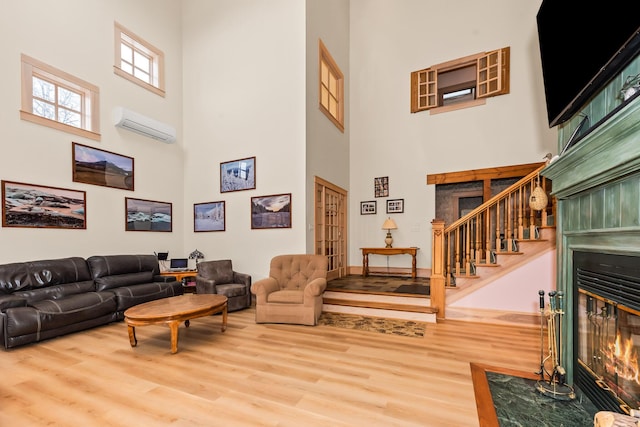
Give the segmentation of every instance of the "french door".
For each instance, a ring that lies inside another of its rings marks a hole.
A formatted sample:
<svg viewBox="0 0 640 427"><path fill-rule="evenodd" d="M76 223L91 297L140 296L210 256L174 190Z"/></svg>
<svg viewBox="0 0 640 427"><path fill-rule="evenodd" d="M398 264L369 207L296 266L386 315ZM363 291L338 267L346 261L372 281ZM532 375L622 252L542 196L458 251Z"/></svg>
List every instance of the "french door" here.
<svg viewBox="0 0 640 427"><path fill-rule="evenodd" d="M327 278L329 280L345 276L347 272L347 217L346 213L347 201L347 191L316 176L315 179L315 253L328 256L329 263Z"/></svg>

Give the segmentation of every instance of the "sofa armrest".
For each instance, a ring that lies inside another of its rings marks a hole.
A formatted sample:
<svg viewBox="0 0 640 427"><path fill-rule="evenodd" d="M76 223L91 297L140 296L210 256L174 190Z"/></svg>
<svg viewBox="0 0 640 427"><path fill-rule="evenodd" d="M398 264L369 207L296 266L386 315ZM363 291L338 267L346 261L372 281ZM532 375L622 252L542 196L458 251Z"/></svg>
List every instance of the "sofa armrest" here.
<svg viewBox="0 0 640 427"><path fill-rule="evenodd" d="M197 275L196 278L196 294L213 294L217 293L215 287L216 283L214 279L210 279Z"/></svg>
<svg viewBox="0 0 640 427"><path fill-rule="evenodd" d="M251 276L248 274L236 272L234 270L233 275L233 279L234 283L238 283L243 284L248 287L251 287Z"/></svg>
<svg viewBox="0 0 640 427"><path fill-rule="evenodd" d="M154 275L153 278L153 282L158 282L167 283L177 281L177 277L175 276L161 275Z"/></svg>
<svg viewBox="0 0 640 427"><path fill-rule="evenodd" d="M0 298L0 311L4 311L9 308L20 307L27 306L27 300L24 298L12 295L2 295Z"/></svg>
<svg viewBox="0 0 640 427"><path fill-rule="evenodd" d="M279 286L277 280L272 277L268 277L257 281L251 285L251 291L256 297L256 304L266 304L267 296L271 293L279 290Z"/></svg>
<svg viewBox="0 0 640 427"><path fill-rule="evenodd" d="M325 278L316 278L307 284L304 290L305 299L308 297L316 297L322 295L326 288L327 282Z"/></svg>

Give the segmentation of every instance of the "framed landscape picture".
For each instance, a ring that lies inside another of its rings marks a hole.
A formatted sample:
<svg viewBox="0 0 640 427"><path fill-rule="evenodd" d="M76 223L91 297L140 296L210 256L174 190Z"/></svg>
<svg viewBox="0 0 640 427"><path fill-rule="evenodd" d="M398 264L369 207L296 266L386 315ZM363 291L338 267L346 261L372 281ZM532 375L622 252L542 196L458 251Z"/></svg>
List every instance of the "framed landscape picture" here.
<svg viewBox="0 0 640 427"><path fill-rule="evenodd" d="M251 229L292 228L291 215L291 193L274 195L255 197L251 197Z"/></svg>
<svg viewBox="0 0 640 427"><path fill-rule="evenodd" d="M377 208L377 202L375 201L364 201L360 203L361 209L361 215L363 215L376 214Z"/></svg>
<svg viewBox="0 0 640 427"><path fill-rule="evenodd" d="M170 203L131 198L126 197L125 200L126 226L126 231L141 231L168 232L172 232L172 204Z"/></svg>
<svg viewBox="0 0 640 427"><path fill-rule="evenodd" d="M404 199L388 199L387 202L386 212L387 214L394 213L403 213L404 211Z"/></svg>
<svg viewBox="0 0 640 427"><path fill-rule="evenodd" d="M6 181L1 181L3 202L2 213L2 227L53 228L78 229L86 229L86 192L61 188Z"/></svg>
<svg viewBox="0 0 640 427"><path fill-rule="evenodd" d="M122 155L72 142L73 176L73 181L82 183L123 189L133 191L134 189L134 158Z"/></svg>
<svg viewBox="0 0 640 427"><path fill-rule="evenodd" d="M220 193L256 189L255 176L256 158L253 157L220 163Z"/></svg>
<svg viewBox="0 0 640 427"><path fill-rule="evenodd" d="M211 202L194 204L194 232L220 231L225 231L225 201L218 201L216 202Z"/></svg>

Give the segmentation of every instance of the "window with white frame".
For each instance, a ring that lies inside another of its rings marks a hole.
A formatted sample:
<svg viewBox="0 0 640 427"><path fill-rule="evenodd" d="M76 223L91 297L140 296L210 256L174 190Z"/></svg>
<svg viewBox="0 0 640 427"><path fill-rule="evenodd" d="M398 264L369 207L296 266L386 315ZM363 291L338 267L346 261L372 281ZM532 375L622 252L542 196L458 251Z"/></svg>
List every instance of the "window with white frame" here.
<svg viewBox="0 0 640 427"><path fill-rule="evenodd" d="M115 44L114 73L159 95L164 97L165 93L164 82L164 56L163 52L119 24L115 22Z"/></svg>
<svg viewBox="0 0 640 427"><path fill-rule="evenodd" d="M20 114L22 119L95 140L100 140L99 125L99 91L98 87L40 61L23 54L21 58L22 79L22 102Z"/></svg>
<svg viewBox="0 0 640 427"><path fill-rule="evenodd" d="M319 40L319 106L322 112L344 133L344 80L343 75L340 69L321 40Z"/></svg>

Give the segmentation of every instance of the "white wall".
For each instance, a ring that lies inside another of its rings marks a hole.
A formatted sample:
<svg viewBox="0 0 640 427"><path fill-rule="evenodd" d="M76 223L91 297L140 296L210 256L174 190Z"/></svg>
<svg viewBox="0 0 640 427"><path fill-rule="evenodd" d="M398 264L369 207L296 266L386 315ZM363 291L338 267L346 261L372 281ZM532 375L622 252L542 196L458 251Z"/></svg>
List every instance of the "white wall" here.
<svg viewBox="0 0 640 427"><path fill-rule="evenodd" d="M307 152L306 156L307 168L306 174L307 184L307 224L312 226L307 228L307 253L314 253L314 177L318 176L348 191L349 187L349 165L350 161L349 140L350 133L349 92L350 69L349 58L349 2L342 0L306 0L306 46L307 50L306 63L306 134ZM344 117L345 129L342 133L325 115L319 108L318 81L319 81L318 66L319 49L317 44L320 38L344 75L345 105Z"/></svg>
<svg viewBox="0 0 640 427"><path fill-rule="evenodd" d="M435 215L435 186L426 186L426 174L537 162L548 152L556 150L555 131L547 127L535 18L541 0L513 1L509 0L434 2L419 0L351 0L350 64L351 111L350 214L350 265L359 265L360 247L383 245L385 233L381 227L386 216L386 199L405 199L405 213L392 215L399 228L393 232L394 246L418 246L418 268L431 268L431 222ZM482 106L433 115L428 112L410 113L410 73L439 63L507 46L511 46L511 94L491 98ZM373 180L388 175L390 191L388 198L374 198ZM366 200L378 200L377 215L359 215L359 203ZM389 266L408 267L410 262L405 257L390 257ZM371 265L387 265L383 257L370 260Z"/></svg>
<svg viewBox="0 0 640 427"><path fill-rule="evenodd" d="M205 254L206 259L232 259L235 270L251 274L255 281L268 275L270 259L277 254L292 253L305 253L305 152L305 2L294 0L191 0L183 3L183 45L185 172L184 205L186 219L183 224L185 239L185 254L196 248ZM251 230L250 218L251 197L292 193L292 228ZM256 156L256 189L221 193L219 172L220 162ZM226 231L193 233L193 203L223 201L226 207Z"/></svg>
<svg viewBox="0 0 640 427"><path fill-rule="evenodd" d="M2 60L0 71L0 128L3 132L0 148L0 179L86 191L87 230L10 228L0 227L0 262L117 253L151 253L158 250L182 251L182 224L185 219L182 208L183 171L181 133L182 85L180 19L180 4L171 0L59 0L54 2L39 0L3 1L0 17L0 53ZM100 90L100 115L102 140L97 142L20 120L20 56L21 52L98 86ZM114 74L114 20L164 51L166 57L166 99L154 94ZM135 192L72 182L72 141L135 158ZM174 233L125 231L125 196L173 203ZM172 125L178 129L178 143L169 145L117 129L112 124L111 115L114 106L123 106Z"/></svg>

